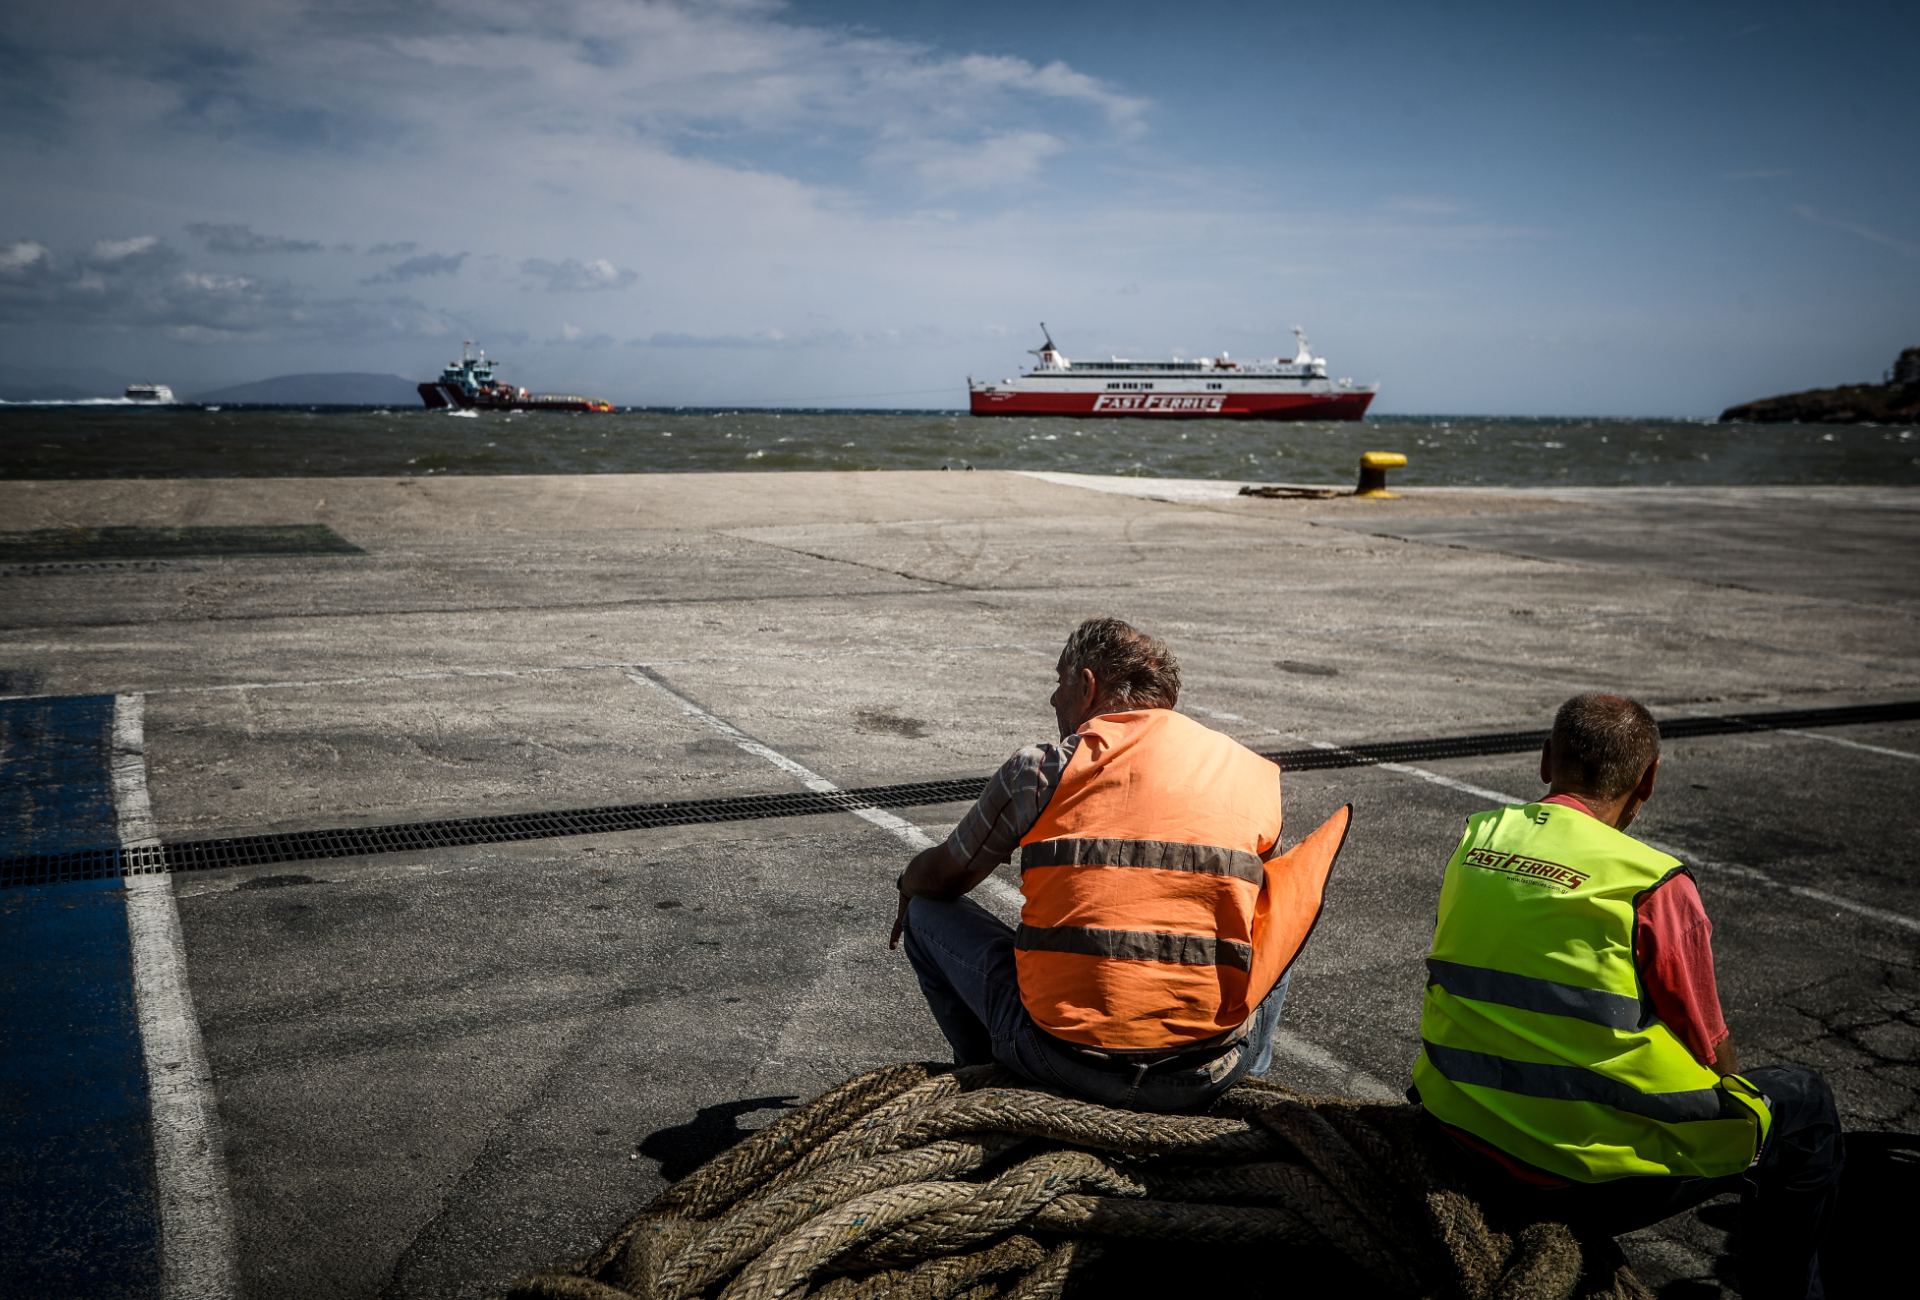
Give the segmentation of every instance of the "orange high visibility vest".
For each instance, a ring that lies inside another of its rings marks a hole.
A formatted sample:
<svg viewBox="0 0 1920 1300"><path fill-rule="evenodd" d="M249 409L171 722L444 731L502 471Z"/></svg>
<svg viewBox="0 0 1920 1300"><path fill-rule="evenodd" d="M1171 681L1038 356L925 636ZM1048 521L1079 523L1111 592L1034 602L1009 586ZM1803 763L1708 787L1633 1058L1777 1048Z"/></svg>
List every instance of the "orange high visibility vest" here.
<svg viewBox="0 0 1920 1300"><path fill-rule="evenodd" d="M1039 1027L1066 1041L1106 1050L1169 1050L1230 1034L1248 1019L1298 954L1320 912L1325 881L1351 818L1345 807L1293 850L1275 858L1282 818L1279 768L1240 744L1170 709L1103 714L1087 722L1052 798L1022 842L1021 865L1025 902L1015 944L1019 988L1025 1005Z"/></svg>

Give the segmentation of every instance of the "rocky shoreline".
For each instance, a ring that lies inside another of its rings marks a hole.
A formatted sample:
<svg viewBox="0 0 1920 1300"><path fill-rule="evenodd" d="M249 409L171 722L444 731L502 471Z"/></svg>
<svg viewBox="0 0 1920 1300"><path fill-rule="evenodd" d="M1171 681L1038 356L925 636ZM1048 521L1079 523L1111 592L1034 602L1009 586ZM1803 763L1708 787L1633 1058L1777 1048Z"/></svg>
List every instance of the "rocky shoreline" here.
<svg viewBox="0 0 1920 1300"><path fill-rule="evenodd" d="M1719 417L1720 422L1774 423L1785 422L1833 424L1896 423L1920 420L1920 346L1903 350L1889 374L1887 383L1845 385L1771 397L1725 409Z"/></svg>

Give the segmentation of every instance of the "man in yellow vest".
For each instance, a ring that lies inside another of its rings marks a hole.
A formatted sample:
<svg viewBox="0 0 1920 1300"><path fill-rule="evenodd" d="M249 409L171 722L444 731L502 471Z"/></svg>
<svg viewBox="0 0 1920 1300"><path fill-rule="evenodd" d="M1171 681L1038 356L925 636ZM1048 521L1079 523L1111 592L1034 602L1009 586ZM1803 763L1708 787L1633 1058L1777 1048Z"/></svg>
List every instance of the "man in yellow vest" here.
<svg viewBox="0 0 1920 1300"><path fill-rule="evenodd" d="M1836 1200L1844 1145L1831 1091L1817 1072L1785 1066L1739 1071L1719 1003L1707 920L1696 885L1680 861L1624 834L1654 790L1659 763L1659 729L1645 707L1620 695L1586 694L1560 707L1540 762L1550 793L1539 802L1474 815L1444 874L1424 1002L1414 1087L1425 1109L1474 1159L1487 1201L1613 1235L1651 1224L1725 1191L1748 1194L1741 1251L1747 1296L1822 1296L1817 1253Z"/></svg>
<svg viewBox="0 0 1920 1300"><path fill-rule="evenodd" d="M1324 884L1351 815L1345 808L1287 854L1278 854L1282 807L1279 768L1240 744L1176 712L1180 670L1168 647L1115 618L1082 623L1060 655L1052 704L1062 741L1026 747L1008 759L949 839L918 854L897 882L900 898L891 945L902 939L932 1011L961 1065L994 1061L1043 1086L1114 1105L1159 1110L1197 1108L1243 1076L1265 1073L1291 964L1319 915ZM1025 903L1017 931L965 896L1019 851Z"/></svg>

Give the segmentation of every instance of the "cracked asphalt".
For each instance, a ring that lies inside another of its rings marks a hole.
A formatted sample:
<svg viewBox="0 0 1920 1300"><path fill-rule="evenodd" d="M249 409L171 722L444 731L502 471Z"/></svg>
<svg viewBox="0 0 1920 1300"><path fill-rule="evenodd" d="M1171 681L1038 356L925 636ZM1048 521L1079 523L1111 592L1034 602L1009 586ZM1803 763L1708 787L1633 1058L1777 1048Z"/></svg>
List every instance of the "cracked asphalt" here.
<svg viewBox="0 0 1920 1300"><path fill-rule="evenodd" d="M1253 500L1215 486L996 474L895 474L0 483L6 529L76 545L74 529L322 527L357 552L208 553L118 557L0 564L0 696L140 695L155 832L170 841L797 790L796 777L638 679L638 666L724 724L842 787L983 776L1015 747L1046 736L1053 655L1081 617L1113 612L1169 639L1184 664L1183 707L1261 750L1540 728L1567 694L1601 687L1632 692L1663 716L1920 700L1920 496L1911 490L1737 489L1416 493L1392 502ZM882 829L837 813L187 872L173 876L193 1003L214 1077L243 1294L261 1297L484 1297L511 1277L591 1250L668 1181L786 1108L867 1067L943 1054L902 957L884 947L904 845ZM1673 741L1656 797L1635 829L1690 862L1714 920L1723 1001L1745 1061L1809 1064L1828 1074L1849 1128L1894 1146L1920 1132L1919 722L1884 722ZM1308 1091L1392 1093L1405 1086L1439 873L1466 816L1499 795L1538 794L1531 755L1291 773L1285 791L1294 833L1350 800L1357 817L1321 926L1294 977L1276 1075ZM1709 1207L1628 1239L1635 1266L1671 1300L1721 1293L1726 1207ZM0 1177L0 1253L16 1267L53 1248L20 1235L22 1183ZM0 948L21 939L31 888L0 890ZM941 836L963 807L903 809L908 822ZM34 1069L35 1042L6 1041L6 1054Z"/></svg>

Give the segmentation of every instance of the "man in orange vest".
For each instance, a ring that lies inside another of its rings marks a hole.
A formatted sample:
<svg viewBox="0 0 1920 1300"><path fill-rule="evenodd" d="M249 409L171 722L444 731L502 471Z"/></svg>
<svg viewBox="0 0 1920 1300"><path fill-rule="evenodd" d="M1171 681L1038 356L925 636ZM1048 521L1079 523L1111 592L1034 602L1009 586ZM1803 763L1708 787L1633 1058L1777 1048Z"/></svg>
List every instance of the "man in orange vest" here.
<svg viewBox="0 0 1920 1300"><path fill-rule="evenodd" d="M891 945L904 944L935 1018L961 1065L994 1061L1041 1085L1118 1106L1170 1111L1202 1106L1239 1078L1265 1073L1291 964L1319 915L1324 884L1351 815L1345 808L1284 856L1278 854L1282 809L1279 768L1240 744L1176 712L1180 668L1165 644L1112 617L1083 622L1061 652L1052 701L1062 742L1029 746L1008 759L949 839L918 854L897 881L900 897ZM1025 904L1017 931L965 897L1018 847Z"/></svg>

